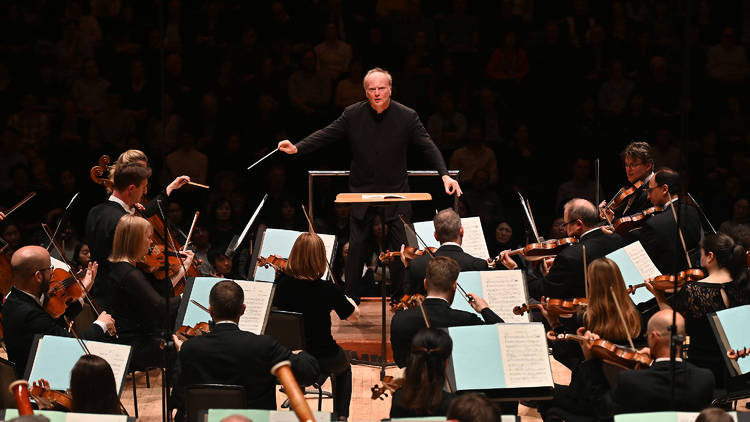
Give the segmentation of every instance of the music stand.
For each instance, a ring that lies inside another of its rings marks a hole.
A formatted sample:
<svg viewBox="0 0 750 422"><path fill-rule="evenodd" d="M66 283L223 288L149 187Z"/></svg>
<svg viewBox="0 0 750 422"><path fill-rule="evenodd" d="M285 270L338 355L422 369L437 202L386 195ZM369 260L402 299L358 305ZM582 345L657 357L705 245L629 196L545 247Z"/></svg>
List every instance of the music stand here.
<svg viewBox="0 0 750 422"><path fill-rule="evenodd" d="M385 207L401 202L430 201L432 198L429 193L415 193L406 192L402 193L341 193L336 196L335 203L364 204L370 206L378 207L380 212L382 233L385 233ZM396 364L392 362L387 362L386 337L386 268L384 262L379 262L382 271L381 292L381 361L376 363L357 359L352 360L353 364L372 365L380 367L380 378L383 379L385 375L385 368Z"/></svg>

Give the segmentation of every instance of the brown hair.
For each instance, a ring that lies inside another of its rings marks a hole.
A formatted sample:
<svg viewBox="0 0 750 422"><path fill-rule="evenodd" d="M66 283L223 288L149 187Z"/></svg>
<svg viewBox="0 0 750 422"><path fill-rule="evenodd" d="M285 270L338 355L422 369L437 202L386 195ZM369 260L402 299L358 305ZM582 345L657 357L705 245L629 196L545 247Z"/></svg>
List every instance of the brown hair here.
<svg viewBox="0 0 750 422"><path fill-rule="evenodd" d="M141 249L146 237L150 236L153 231L150 222L141 217L127 214L125 214L120 219L116 227L113 240L112 251L109 258L109 262L130 261L136 261L142 258L141 253Z"/></svg>
<svg viewBox="0 0 750 422"><path fill-rule="evenodd" d="M453 291L453 284L457 279L460 269L460 268L456 261L451 258L447 257L436 256L431 259L427 267L426 272L427 287L428 293L432 290L445 293Z"/></svg>
<svg viewBox="0 0 750 422"><path fill-rule="evenodd" d="M152 172L150 168L141 165L136 163L128 163L121 166L117 166L113 177L114 188L119 191L126 190L131 185L139 186L142 182L150 177Z"/></svg>
<svg viewBox="0 0 750 422"><path fill-rule="evenodd" d="M107 361L96 355L82 355L71 370L70 381L70 388L72 399L72 411L82 413L117 414L121 414L120 405L113 371Z"/></svg>
<svg viewBox="0 0 750 422"><path fill-rule="evenodd" d="M139 164L139 162L144 162L146 167L150 166L148 158L145 153L139 150L135 149L127 150L120 155L113 165L109 167L108 177L112 185L114 186L114 175L117 168L122 166L125 164L134 163ZM108 187L106 189L108 194L112 194L112 189Z"/></svg>
<svg viewBox="0 0 750 422"><path fill-rule="evenodd" d="M441 403L443 387L445 383L446 362L452 351L452 340L446 331L430 328L425 328L418 331L414 337L411 347L411 353L406 370L404 384L401 390L402 392L398 405L410 409L414 413L419 413L429 415L434 415L438 413Z"/></svg>
<svg viewBox="0 0 750 422"><path fill-rule="evenodd" d="M212 287L209 294L209 304L214 317L219 320L234 320L240 315L244 301L244 293L241 287L235 282L231 280L222 280Z"/></svg>
<svg viewBox="0 0 750 422"><path fill-rule="evenodd" d="M285 273L294 278L310 280L316 280L322 277L326 269L326 251L322 240L317 234L304 232L296 240L289 255Z"/></svg>
<svg viewBox="0 0 750 422"><path fill-rule="evenodd" d="M500 420L500 413L496 406L485 396L475 393L467 393L459 396L452 400L446 415L446 419L451 420L456 420L460 422L468 421L475 422L494 422Z"/></svg>
<svg viewBox="0 0 750 422"><path fill-rule="evenodd" d="M593 260L587 268L589 285L588 294L588 305L584 315L587 329L598 334L603 338L613 341L625 339L628 335L632 338L638 337L641 332L641 323L640 314L627 294L625 284L619 268L615 262L604 257ZM623 315L628 329L627 334L619 317L617 309L612 296L613 291Z"/></svg>
<svg viewBox="0 0 750 422"><path fill-rule="evenodd" d="M653 167L653 158L650 145L646 142L640 141L634 141L627 145L623 153L623 157L629 157L632 159L638 159L648 164L649 162Z"/></svg>

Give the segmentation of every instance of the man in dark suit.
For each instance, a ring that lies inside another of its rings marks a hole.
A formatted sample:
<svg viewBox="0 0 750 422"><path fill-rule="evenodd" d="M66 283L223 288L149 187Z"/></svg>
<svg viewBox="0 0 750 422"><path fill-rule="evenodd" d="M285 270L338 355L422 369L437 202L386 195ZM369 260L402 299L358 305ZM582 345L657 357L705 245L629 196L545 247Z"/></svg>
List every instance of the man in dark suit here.
<svg viewBox="0 0 750 422"><path fill-rule="evenodd" d="M489 270L486 260L474 257L464 252L461 246L464 233L460 218L454 210L446 209L439 212L433 219L434 230L434 237L441 245L434 254L438 256L445 256L454 259L459 265L461 271L474 271ZM431 258L427 253L414 259L409 263L405 264L406 268L404 280L404 292L408 294L425 294L424 281L426 269Z"/></svg>
<svg viewBox="0 0 750 422"><path fill-rule="evenodd" d="M180 375L174 391L176 403L180 403L184 387L193 384L228 384L245 386L247 392L248 408L276 410L275 392L276 380L269 370L278 363L287 360L291 361L293 373L300 385L311 385L316 379L319 372L317 360L305 352L295 354L271 337L242 331L238 327L240 316L245 312L244 295L241 287L233 281L226 280L218 283L212 287L209 297L209 313L214 322L210 333L183 342L175 336L174 341L179 351Z"/></svg>
<svg viewBox="0 0 750 422"><path fill-rule="evenodd" d="M601 366L601 360L593 358L589 342L582 342L581 346L586 359L577 370L582 371L583 381L580 393L587 396L597 391L606 391L599 403L597 412L600 417L610 417L614 414L663 411L699 411L711 404L715 382L713 374L710 370L697 367L676 357L674 406L672 405L671 382L670 340L673 312L670 308L655 313L649 321L646 335L651 357L655 360L649 368L641 370L625 370L618 375L616 385L610 390ZM682 315L676 314L677 334L685 335L685 323ZM584 336L591 339L598 339L597 334L588 332ZM680 355L680 346L677 346L677 356Z"/></svg>
<svg viewBox="0 0 750 422"><path fill-rule="evenodd" d="M586 262L602 257L624 245L624 241L619 235L605 233L598 225L600 221L596 207L590 202L583 199L575 198L564 205L564 222L567 235L579 238L579 243L564 248L553 260L545 259L540 265L544 276L536 278L530 276L526 280L530 296L540 300L541 296L556 298L586 297L583 253L585 246ZM509 269L515 269L517 265L508 254L509 250L500 253L501 262Z"/></svg>
<svg viewBox="0 0 750 422"><path fill-rule="evenodd" d="M457 310L451 308L457 286L457 279L460 268L456 261L448 257L434 257L428 264L424 281L427 296L423 304L426 313L432 328L444 328L456 326L461 326L500 323L504 321L492 311L485 300L476 294L468 293L470 304L475 311L481 314L483 320L473 313ZM391 345L395 361L399 367L405 367L408 363L411 350L412 339L418 331L426 326L424 318L419 308L413 308L395 313L391 323Z"/></svg>
<svg viewBox="0 0 750 422"><path fill-rule="evenodd" d="M644 184L639 188L623 202L621 206L614 210L605 210L606 201L602 201L599 205L600 217L610 222L617 218L628 215L634 214L652 206L647 197L647 191L649 180L653 177L654 163L650 145L647 142L637 141L627 145L623 153L625 167L628 184L623 189L631 188L640 181Z"/></svg>
<svg viewBox="0 0 750 422"><path fill-rule="evenodd" d="M288 139L278 143L278 149L288 154L308 154L319 148L337 141L348 140L351 147L352 160L350 169L349 188L351 192L409 192L406 157L407 149L411 144L418 149L432 168L437 169L442 179L446 193L461 195L461 190L457 181L449 177L443 157L424 127L415 111L391 99L392 78L388 71L376 67L367 73L363 81L367 100L348 106L339 117L327 127L315 132L294 145ZM371 235L371 227L377 213L376 208L357 204L350 208L350 248L345 270L346 292L356 300L359 296L359 285L367 242ZM388 226L389 248L396 251L406 241L404 229L397 217L402 213L407 220L411 213L410 203L403 202L385 208L385 222ZM391 266L391 279L398 281L402 280L402 265L395 261Z"/></svg>
<svg viewBox="0 0 750 422"><path fill-rule="evenodd" d="M56 320L42 307L44 296L48 291L53 269L49 253L44 248L37 246L27 246L16 250L11 259L11 268L15 285L11 290L2 307L4 338L9 360L15 363L16 374L20 378L24 377L29 354L35 335L51 335L67 337L72 336L66 329L65 317L72 320L81 310L81 304L76 300L68 305L64 315ZM102 311L94 324L78 332L81 338L89 340L106 340L108 333L115 334L114 318ZM93 282L96 271L96 264L90 264L82 281L88 289Z"/></svg>
<svg viewBox="0 0 750 422"><path fill-rule="evenodd" d="M662 274L674 274L689 267L685 250L691 255L691 264L697 265L699 246L702 233L702 228L699 213L694 207L690 206L679 200L681 185L679 174L669 169L663 169L656 172L649 182L648 198L653 205L664 209L646 220L639 230L634 230L627 237L641 242L645 250ZM680 232L678 232L676 220L679 219ZM681 236L685 243L685 249L683 249Z"/></svg>

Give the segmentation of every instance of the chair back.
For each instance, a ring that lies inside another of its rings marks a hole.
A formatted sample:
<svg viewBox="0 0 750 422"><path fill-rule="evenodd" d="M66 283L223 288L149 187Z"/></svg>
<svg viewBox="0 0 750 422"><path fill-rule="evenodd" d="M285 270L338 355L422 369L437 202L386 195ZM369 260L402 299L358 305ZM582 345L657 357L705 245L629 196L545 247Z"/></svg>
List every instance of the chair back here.
<svg viewBox="0 0 750 422"><path fill-rule="evenodd" d="M185 411L188 422L197 422L201 420L202 412L211 409L243 409L247 407L247 399L245 386L216 384L196 384L185 387L184 401L185 403Z"/></svg>
<svg viewBox="0 0 750 422"><path fill-rule="evenodd" d="M15 364L5 359L0 358L0 408L16 408L16 402L14 397L10 392L8 387L12 382L17 380L15 372Z"/></svg>
<svg viewBox="0 0 750 422"><path fill-rule="evenodd" d="M281 344L291 350L305 350L305 335L303 315L297 312L293 312L276 310L271 310L266 327L265 334L271 336Z"/></svg>

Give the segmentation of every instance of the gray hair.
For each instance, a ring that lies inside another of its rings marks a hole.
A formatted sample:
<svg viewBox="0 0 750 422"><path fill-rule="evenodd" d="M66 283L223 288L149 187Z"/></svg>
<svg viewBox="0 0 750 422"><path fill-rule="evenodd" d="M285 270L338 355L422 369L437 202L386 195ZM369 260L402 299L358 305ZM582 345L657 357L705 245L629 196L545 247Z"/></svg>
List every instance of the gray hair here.
<svg viewBox="0 0 750 422"><path fill-rule="evenodd" d="M455 241L459 236L460 230L462 226L460 217L453 209L449 208L440 211L433 219L433 223L437 239L441 243L451 241Z"/></svg>
<svg viewBox="0 0 750 422"><path fill-rule="evenodd" d="M380 73L384 74L387 78L389 87L392 87L392 77L390 73L386 70L382 68L378 67L377 67L370 69L366 74L363 79L363 86L366 90L367 89L366 82L369 77L373 74L376 73Z"/></svg>

